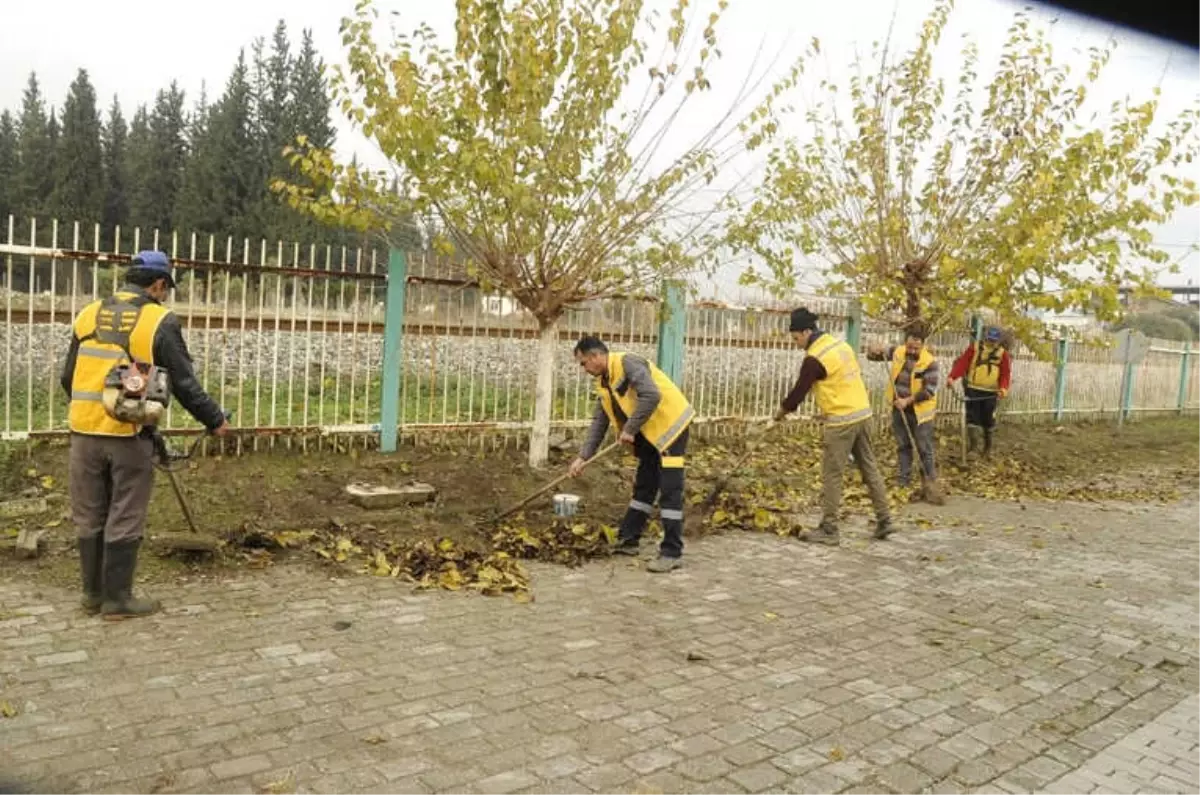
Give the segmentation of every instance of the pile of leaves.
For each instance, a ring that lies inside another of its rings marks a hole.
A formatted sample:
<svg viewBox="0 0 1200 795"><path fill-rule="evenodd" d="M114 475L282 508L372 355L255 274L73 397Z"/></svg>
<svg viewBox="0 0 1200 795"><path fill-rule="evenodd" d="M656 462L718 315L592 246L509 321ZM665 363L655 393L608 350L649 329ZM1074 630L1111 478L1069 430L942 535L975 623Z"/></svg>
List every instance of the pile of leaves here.
<svg viewBox="0 0 1200 795"><path fill-rule="evenodd" d="M580 518L569 521L557 517L550 525L529 527L524 522L501 525L493 535L492 541L496 549L517 558L555 563L575 567L591 559L607 556L611 545L616 540L617 532L615 527Z"/></svg>
<svg viewBox="0 0 1200 795"><path fill-rule="evenodd" d="M413 582L418 589L474 590L487 595L526 594L530 588L528 574L518 560L504 550L481 548L459 542L447 537L400 542L389 539L387 534L370 525L350 526L337 524L323 530L312 529L271 531L244 529L228 535L225 542L253 562L290 550L304 551L332 564L342 564L374 576L401 578Z"/></svg>

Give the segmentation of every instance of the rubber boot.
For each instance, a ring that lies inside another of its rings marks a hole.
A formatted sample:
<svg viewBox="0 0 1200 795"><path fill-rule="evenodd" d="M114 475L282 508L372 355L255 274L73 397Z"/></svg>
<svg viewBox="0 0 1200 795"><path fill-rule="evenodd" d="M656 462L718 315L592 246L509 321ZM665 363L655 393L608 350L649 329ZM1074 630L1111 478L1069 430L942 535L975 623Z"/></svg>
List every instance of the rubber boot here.
<svg viewBox="0 0 1200 795"><path fill-rule="evenodd" d="M875 540L884 540L894 532L894 528L889 517L882 519L877 519L872 535Z"/></svg>
<svg viewBox="0 0 1200 795"><path fill-rule="evenodd" d="M992 447L992 429L988 428L983 428L983 454L984 458L990 458Z"/></svg>
<svg viewBox="0 0 1200 795"><path fill-rule="evenodd" d="M979 441L980 433L982 429L974 425L967 426L968 444L968 453L973 453L979 446Z"/></svg>
<svg viewBox="0 0 1200 795"><path fill-rule="evenodd" d="M83 596L81 604L87 614L96 614L101 608L103 601L103 568L104 546L102 533L88 538L81 538L77 540L80 561Z"/></svg>
<svg viewBox="0 0 1200 795"><path fill-rule="evenodd" d="M799 536L799 540L810 543L814 543L832 546L840 546L840 534L837 526L821 523L816 529L807 532Z"/></svg>
<svg viewBox="0 0 1200 795"><path fill-rule="evenodd" d="M135 598L132 593L133 581L141 539L106 544L104 562L104 600L100 610L104 620L117 620L148 615L158 611L161 605L157 600Z"/></svg>

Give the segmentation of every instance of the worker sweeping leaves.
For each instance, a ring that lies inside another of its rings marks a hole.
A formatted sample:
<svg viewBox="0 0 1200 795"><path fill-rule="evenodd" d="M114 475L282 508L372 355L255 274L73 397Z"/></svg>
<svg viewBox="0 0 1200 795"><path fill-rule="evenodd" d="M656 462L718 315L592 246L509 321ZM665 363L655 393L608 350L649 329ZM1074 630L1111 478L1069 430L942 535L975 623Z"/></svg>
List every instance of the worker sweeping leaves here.
<svg viewBox="0 0 1200 795"><path fill-rule="evenodd" d="M984 456L990 456L998 400L1007 397L1011 381L1011 358L1003 343L1003 336L1000 328L992 326L985 329L982 341L977 344L973 341L954 363L948 378L949 385L965 377L964 395L968 438L968 450L972 452L979 447L981 437Z"/></svg>
<svg viewBox="0 0 1200 795"><path fill-rule="evenodd" d="M914 500L924 499L935 504L942 504L944 500L936 484L935 441L934 437L939 377L939 363L927 346L925 328L914 325L908 329L904 345L891 346L875 343L868 347L868 359L889 362L889 379L885 398L892 405L891 416L893 433L897 443L900 485L906 489L910 484L915 451L922 473L922 487L913 494Z"/></svg>
<svg viewBox="0 0 1200 795"><path fill-rule="evenodd" d="M869 421L872 415L868 394L854 350L846 343L817 328L817 316L802 306L791 313L789 330L795 342L806 349L796 383L775 414L775 420L780 421L796 410L811 390L824 420L824 446L822 462L822 518L816 532L804 536L802 540L837 546L839 542L838 516L843 492L843 473L852 455L870 495L876 518L874 537L882 540L893 532L886 489L877 465L870 438Z"/></svg>
<svg viewBox="0 0 1200 795"><path fill-rule="evenodd" d="M132 584L153 484L153 447L151 431L163 416L171 396L218 437L229 432L225 415L196 379L178 318L161 304L175 285L168 258L159 251L142 251L133 258L123 286L112 296L89 303L75 318L61 381L70 399L68 418L70 432L69 489L80 558L85 610L112 620L149 614L159 609L158 601L133 597Z"/></svg>
<svg viewBox="0 0 1200 795"><path fill-rule="evenodd" d="M575 358L582 368L595 379L598 402L590 429L577 457L570 465L569 474L578 476L589 459L596 453L610 426L616 429L621 442L631 446L638 460L633 497L620 524L615 554L638 556L641 537L658 496L663 535L658 558L647 565L651 572L667 572L681 566L684 495L685 453L694 410L677 386L654 364L636 354L611 352L600 339L586 335L574 347Z"/></svg>

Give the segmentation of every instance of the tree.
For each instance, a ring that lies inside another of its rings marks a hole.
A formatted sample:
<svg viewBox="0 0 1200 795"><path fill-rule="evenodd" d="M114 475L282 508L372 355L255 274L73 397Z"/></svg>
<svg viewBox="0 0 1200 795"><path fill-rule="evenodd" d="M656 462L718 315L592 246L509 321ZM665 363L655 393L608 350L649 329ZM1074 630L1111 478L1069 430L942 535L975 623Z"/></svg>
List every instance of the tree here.
<svg viewBox="0 0 1200 795"><path fill-rule="evenodd" d="M119 225L128 224L129 206L127 193L129 182L127 157L126 156L128 131L118 99L114 95L107 122L103 132L103 159L104 195L102 221L105 230L112 230Z"/></svg>
<svg viewBox="0 0 1200 795"><path fill-rule="evenodd" d="M1028 343L1038 345L1042 329L1029 310L1063 310L1085 306L1103 321L1118 315L1120 284L1148 284L1154 273L1135 262L1167 263L1168 255L1154 246L1149 229L1197 200L1196 183L1179 172L1196 154L1195 108L1156 129L1157 98L1113 105L1106 123L1089 121L1081 111L1112 50L1092 48L1084 74L1073 77L1069 66L1055 59L1045 33L1020 13L1009 28L996 73L986 85L978 85L976 45L969 43L962 49L957 90L952 97L932 69L934 54L952 8L952 0L940 0L922 26L915 48L893 63L885 46L849 80L850 122L835 107L843 92L829 80L820 82L826 98L806 110L809 137L780 139L768 149L766 173L754 196L727 227L735 248L758 256L765 267L749 271L745 281L765 281L785 290L795 285L797 274L815 261L829 269L831 290L859 294L868 313L887 316L902 326L922 320L937 329L975 309L993 309ZM781 113L760 118L750 132L780 123ZM802 62L784 89L797 85L807 62ZM805 55L810 62L820 51L815 40Z"/></svg>
<svg viewBox="0 0 1200 795"><path fill-rule="evenodd" d="M18 155L19 141L17 125L12 115L8 110L0 111L0 225L6 230L8 216L17 214L19 163Z"/></svg>
<svg viewBox="0 0 1200 795"><path fill-rule="evenodd" d="M151 228L156 211L151 201L154 161L154 155L149 124L149 112L145 105L141 105L136 110L132 119L129 132L125 172L128 176L128 190L129 223L133 226L143 228Z"/></svg>
<svg viewBox="0 0 1200 795"><path fill-rule="evenodd" d="M261 234L279 238L287 236L295 214L268 194L267 186L271 180L279 178L286 173L288 166L283 156L284 147L295 138L294 109L291 99L293 62L285 22L280 19L273 33L269 55L266 53L265 44L260 40L255 43L253 55L253 105L255 113L256 131L254 141L257 148L256 185L259 189L256 193L255 219Z"/></svg>
<svg viewBox="0 0 1200 795"><path fill-rule="evenodd" d="M324 72L324 64L314 47L311 30L305 29L302 33L301 47L290 69L289 105L289 117L292 123L292 135L282 142L280 150L273 153L281 173L289 182L303 181L304 177L283 156L283 147L292 142L296 135L304 135L311 145L320 149L332 148L336 140L336 132L332 123L329 89ZM290 210L289 228L298 239L316 240L320 229L314 220Z"/></svg>
<svg viewBox="0 0 1200 795"><path fill-rule="evenodd" d="M188 152L185 138L186 124L183 92L173 80L168 88L157 93L153 109L144 119L144 133L136 115L130 138L132 192L130 202L132 221L141 228L143 235L152 235L155 229L167 234L172 227L172 217L183 179L183 172Z"/></svg>
<svg viewBox="0 0 1200 795"><path fill-rule="evenodd" d="M16 182L16 209L30 218L43 214L49 209L53 183L53 142L51 138L43 97L35 74L31 72L22 100L22 108L19 123L18 148L19 167Z"/></svg>
<svg viewBox="0 0 1200 795"><path fill-rule="evenodd" d="M553 364L560 317L568 307L588 300L655 289L661 281L712 263L716 239L702 230L714 203L680 212L738 148L734 116L745 95L712 127L691 132L679 155L659 151L684 105L710 87L707 71L719 54L714 30L720 12L709 16L696 43L687 0L675 3L662 45L647 42L641 0L458 0L455 45L447 49L427 25L394 40L392 52L381 50L372 35L377 13L367 0L342 24L343 42L348 49L349 73L336 67L331 81L336 104L390 158L394 173L375 173L335 163L329 152L302 140L293 157L303 174L316 184L275 184L292 204L325 219L388 232L412 213L427 227L434 222L484 283L504 288L537 318L540 328L534 425L530 443L530 464L546 462L552 399ZM644 95L627 91L638 75L649 75ZM648 52L662 54L647 69ZM391 191L391 178L399 178L399 192Z"/></svg>
<svg viewBox="0 0 1200 795"><path fill-rule="evenodd" d="M244 51L238 59L221 98L210 108L198 109L191 128L191 154L187 162L177 215L177 227L211 233L249 234L253 205L265 191L258 175L252 113L252 99Z"/></svg>
<svg viewBox="0 0 1200 795"><path fill-rule="evenodd" d="M101 219L104 202L103 159L101 144L101 123L96 104L96 96L85 69L80 69L70 87L63 107L61 135L55 152L54 205L59 217L68 221L96 222Z"/></svg>

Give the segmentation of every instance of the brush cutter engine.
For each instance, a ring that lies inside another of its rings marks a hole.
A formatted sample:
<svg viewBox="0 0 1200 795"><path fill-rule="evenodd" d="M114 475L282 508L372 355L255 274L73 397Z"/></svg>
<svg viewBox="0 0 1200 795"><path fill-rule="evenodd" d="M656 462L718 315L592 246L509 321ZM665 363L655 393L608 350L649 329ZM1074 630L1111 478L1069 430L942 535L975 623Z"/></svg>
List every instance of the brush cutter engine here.
<svg viewBox="0 0 1200 795"><path fill-rule="evenodd" d="M102 393L102 402L107 413L116 420L134 424L155 426L160 421L170 401L170 385L167 371L154 365L137 361L118 364L106 376Z"/></svg>

